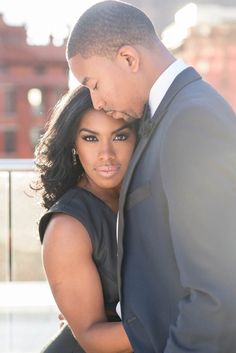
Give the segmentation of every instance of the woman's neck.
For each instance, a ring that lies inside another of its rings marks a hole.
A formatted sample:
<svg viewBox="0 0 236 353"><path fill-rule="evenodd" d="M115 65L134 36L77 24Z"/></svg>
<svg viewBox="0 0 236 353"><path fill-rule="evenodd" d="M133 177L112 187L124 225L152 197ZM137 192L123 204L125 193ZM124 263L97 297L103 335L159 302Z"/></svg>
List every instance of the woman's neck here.
<svg viewBox="0 0 236 353"><path fill-rule="evenodd" d="M108 208L109 206L116 214L118 211L119 197L119 193L120 187L109 189L102 188L97 185L91 181L85 176L83 176L80 180L78 184L80 187L92 193L97 197L107 204Z"/></svg>

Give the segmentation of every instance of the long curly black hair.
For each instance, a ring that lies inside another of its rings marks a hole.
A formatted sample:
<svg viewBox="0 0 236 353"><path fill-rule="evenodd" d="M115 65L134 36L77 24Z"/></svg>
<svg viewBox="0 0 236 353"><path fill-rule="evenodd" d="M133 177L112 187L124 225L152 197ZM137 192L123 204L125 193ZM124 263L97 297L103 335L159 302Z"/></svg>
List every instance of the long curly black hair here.
<svg viewBox="0 0 236 353"><path fill-rule="evenodd" d="M80 87L66 94L55 107L53 111L50 119L46 127L46 131L40 140L35 152L35 166L39 176L32 188L37 191L40 191L42 195L42 206L48 209L69 189L77 184L78 180L84 171L77 155L77 164L73 165L72 154L72 149L74 146L79 123L84 113L93 108L91 97L89 91L86 87Z"/></svg>

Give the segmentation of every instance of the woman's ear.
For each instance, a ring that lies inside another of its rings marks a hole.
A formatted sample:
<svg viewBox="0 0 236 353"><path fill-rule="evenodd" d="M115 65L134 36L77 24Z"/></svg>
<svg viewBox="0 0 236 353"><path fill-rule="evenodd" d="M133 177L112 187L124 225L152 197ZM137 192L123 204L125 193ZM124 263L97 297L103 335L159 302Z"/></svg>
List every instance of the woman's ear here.
<svg viewBox="0 0 236 353"><path fill-rule="evenodd" d="M127 46L122 46L119 50L117 54L116 60L118 60L118 63L130 71L135 73L136 72L138 71L140 62L140 54L137 49L131 46L125 45Z"/></svg>

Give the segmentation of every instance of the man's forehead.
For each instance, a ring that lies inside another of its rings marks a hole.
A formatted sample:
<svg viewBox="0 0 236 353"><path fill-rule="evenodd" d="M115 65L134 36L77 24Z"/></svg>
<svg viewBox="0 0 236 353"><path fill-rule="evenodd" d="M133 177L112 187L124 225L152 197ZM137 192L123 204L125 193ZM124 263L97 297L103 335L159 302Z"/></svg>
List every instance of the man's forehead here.
<svg viewBox="0 0 236 353"><path fill-rule="evenodd" d="M93 59L94 57L87 58L83 58L80 54L78 54L70 59L69 60L69 66L72 72L83 85L87 85L85 84L92 79L92 77L96 72L97 65L96 61L94 64Z"/></svg>
<svg viewBox="0 0 236 353"><path fill-rule="evenodd" d="M111 64L113 65L113 61L112 60L102 56L98 56L94 55L87 58L82 57L80 54L78 54L70 59L69 60L69 66L72 72L77 79L82 85L87 86L89 82L89 84L94 84L91 81L98 79L99 75L101 78L102 73L100 73L111 69ZM99 66L100 70L98 71L97 69ZM115 69L114 68L112 65L112 69Z"/></svg>

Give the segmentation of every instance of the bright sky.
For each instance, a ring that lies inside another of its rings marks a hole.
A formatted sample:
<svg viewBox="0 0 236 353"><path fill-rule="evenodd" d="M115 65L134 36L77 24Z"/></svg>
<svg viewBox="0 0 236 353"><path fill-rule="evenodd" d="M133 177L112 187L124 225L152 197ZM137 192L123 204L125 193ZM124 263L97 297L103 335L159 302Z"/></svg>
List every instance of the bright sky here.
<svg viewBox="0 0 236 353"><path fill-rule="evenodd" d="M25 24L28 32L29 42L31 44L47 44L48 37L51 33L55 39L55 44L60 44L60 40L66 37L70 28L77 20L82 12L95 3L100 1L98 0L42 0L38 1L30 0L0 0L0 13L3 14L5 22L11 25L20 25Z"/></svg>

